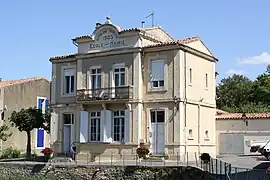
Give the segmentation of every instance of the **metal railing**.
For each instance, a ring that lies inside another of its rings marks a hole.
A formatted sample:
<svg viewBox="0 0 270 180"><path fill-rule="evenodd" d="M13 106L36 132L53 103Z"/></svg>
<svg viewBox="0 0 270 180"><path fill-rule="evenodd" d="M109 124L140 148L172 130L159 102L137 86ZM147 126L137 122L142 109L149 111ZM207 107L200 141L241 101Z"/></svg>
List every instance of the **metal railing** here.
<svg viewBox="0 0 270 180"><path fill-rule="evenodd" d="M234 167L230 164L219 159L211 158L207 162L200 160L200 154L194 153L190 153L182 154L176 153L168 155L149 157L144 159L140 159L137 154L131 153L131 154L119 152L120 153L98 154L88 152L82 157L77 156L73 161L70 154L63 154L59 156L51 158L48 163L54 166L60 165L61 166L72 167L76 166L107 167L132 167L136 166L141 167L152 167L167 168L194 167L202 171L207 173L215 179L220 180L269 180L269 173L266 171L268 170L243 168L239 167ZM47 163L42 162L42 157L37 157L30 161L19 161L15 163L17 163L26 165ZM13 161L8 163L14 163Z"/></svg>
<svg viewBox="0 0 270 180"><path fill-rule="evenodd" d="M131 86L123 86L121 87L113 87L107 88L91 89L87 89L77 90L77 101L95 101L99 100L100 101L119 100L129 100L133 99L133 87Z"/></svg>

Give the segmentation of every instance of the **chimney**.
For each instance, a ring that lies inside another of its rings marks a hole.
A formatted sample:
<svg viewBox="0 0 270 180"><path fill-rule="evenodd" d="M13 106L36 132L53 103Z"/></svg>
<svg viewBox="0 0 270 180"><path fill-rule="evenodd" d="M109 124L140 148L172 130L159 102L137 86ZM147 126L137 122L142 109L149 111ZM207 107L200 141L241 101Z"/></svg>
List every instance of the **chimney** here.
<svg viewBox="0 0 270 180"><path fill-rule="evenodd" d="M96 27L97 29L100 25L101 27L101 23L96 23Z"/></svg>
<svg viewBox="0 0 270 180"><path fill-rule="evenodd" d="M141 24L142 24L142 28L144 28L145 21L142 21Z"/></svg>

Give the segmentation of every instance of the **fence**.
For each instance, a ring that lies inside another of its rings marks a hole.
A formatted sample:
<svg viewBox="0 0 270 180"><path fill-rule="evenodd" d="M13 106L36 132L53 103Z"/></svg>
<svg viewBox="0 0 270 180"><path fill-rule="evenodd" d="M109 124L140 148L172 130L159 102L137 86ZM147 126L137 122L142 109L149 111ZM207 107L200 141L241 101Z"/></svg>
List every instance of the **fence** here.
<svg viewBox="0 0 270 180"><path fill-rule="evenodd" d="M210 162L205 162L200 159L200 155L196 153L178 154L180 153L171 154L167 156L161 156L149 157L145 159L141 159L135 154L123 154L125 153L102 155L97 155L89 153L82 157L72 160L68 154L64 154L61 156L56 157L49 160L49 164L56 165L60 165L69 167L74 166L105 166L109 167L116 166L124 167L129 166L135 166L158 167L162 168L165 167L173 167L175 168L180 167L184 167L188 166L195 167L209 173L213 176L218 180L268 180L270 179L266 170L253 169L234 167L232 165L218 159L210 158ZM15 163L28 164L43 163L43 157L35 157L32 162L22 160Z"/></svg>

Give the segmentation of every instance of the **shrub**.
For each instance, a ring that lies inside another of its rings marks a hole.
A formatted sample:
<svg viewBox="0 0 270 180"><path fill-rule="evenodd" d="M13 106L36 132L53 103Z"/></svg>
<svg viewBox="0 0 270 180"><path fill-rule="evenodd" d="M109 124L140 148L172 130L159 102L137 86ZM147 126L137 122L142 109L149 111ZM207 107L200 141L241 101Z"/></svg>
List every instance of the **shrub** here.
<svg viewBox="0 0 270 180"><path fill-rule="evenodd" d="M150 151L149 152L148 148L143 147L139 147L139 149L138 147L136 151L139 158L146 158L146 155L148 155Z"/></svg>
<svg viewBox="0 0 270 180"><path fill-rule="evenodd" d="M44 154L44 156L51 156L51 155L53 152L54 151L50 148L47 147L45 148L40 152Z"/></svg>
<svg viewBox="0 0 270 180"><path fill-rule="evenodd" d="M14 149L11 147L6 149L2 152L2 153L0 157L0 159L6 159L17 158L22 157L21 151L17 150L18 149Z"/></svg>

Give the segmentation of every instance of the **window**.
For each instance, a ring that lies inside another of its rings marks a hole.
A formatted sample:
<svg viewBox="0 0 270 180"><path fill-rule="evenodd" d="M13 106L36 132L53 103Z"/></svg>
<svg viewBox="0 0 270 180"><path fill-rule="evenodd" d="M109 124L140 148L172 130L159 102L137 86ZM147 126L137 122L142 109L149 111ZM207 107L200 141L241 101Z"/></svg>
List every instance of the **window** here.
<svg viewBox="0 0 270 180"><path fill-rule="evenodd" d="M123 110L119 111L114 111L113 114L113 141L119 141L123 142L125 138L124 136L125 134L125 111Z"/></svg>
<svg viewBox="0 0 270 180"><path fill-rule="evenodd" d="M40 128L36 129L36 136L35 147L38 149L44 148L45 144L45 133L44 129ZM46 110L49 106L49 100L45 97L37 97L37 109L43 110L42 111L42 113L45 113Z"/></svg>
<svg viewBox="0 0 270 180"><path fill-rule="evenodd" d="M150 74L151 86L153 88L164 87L164 60L151 60L151 76Z"/></svg>
<svg viewBox="0 0 270 180"><path fill-rule="evenodd" d="M150 115L151 113L151 123L164 123L165 121L165 111L163 110L151 110Z"/></svg>
<svg viewBox="0 0 270 180"><path fill-rule="evenodd" d="M205 132L205 139L208 140L209 138L209 133L207 129Z"/></svg>
<svg viewBox="0 0 270 180"><path fill-rule="evenodd" d="M73 124L74 124L74 114L70 113L66 113L64 114L63 115L63 120L64 124L68 125Z"/></svg>
<svg viewBox="0 0 270 180"><path fill-rule="evenodd" d="M205 77L205 87L208 88L208 74L206 72Z"/></svg>
<svg viewBox="0 0 270 180"><path fill-rule="evenodd" d="M122 68L114 68L114 75L115 87L120 87L125 85L125 67L120 67Z"/></svg>
<svg viewBox="0 0 270 180"><path fill-rule="evenodd" d="M189 83L191 86L192 82L192 70L193 69L189 68Z"/></svg>
<svg viewBox="0 0 270 180"><path fill-rule="evenodd" d="M101 68L97 68L89 70L92 72L90 72L91 80L91 88L93 89L97 89L101 88Z"/></svg>
<svg viewBox="0 0 270 180"><path fill-rule="evenodd" d="M101 139L101 113L99 112L91 112L90 115L90 141L100 141Z"/></svg>
<svg viewBox="0 0 270 180"><path fill-rule="evenodd" d="M188 139L192 140L193 138L193 134L192 129L189 129L188 134L189 132L188 137Z"/></svg>
<svg viewBox="0 0 270 180"><path fill-rule="evenodd" d="M65 69L64 72L64 94L74 94L75 83L74 70L75 69Z"/></svg>

